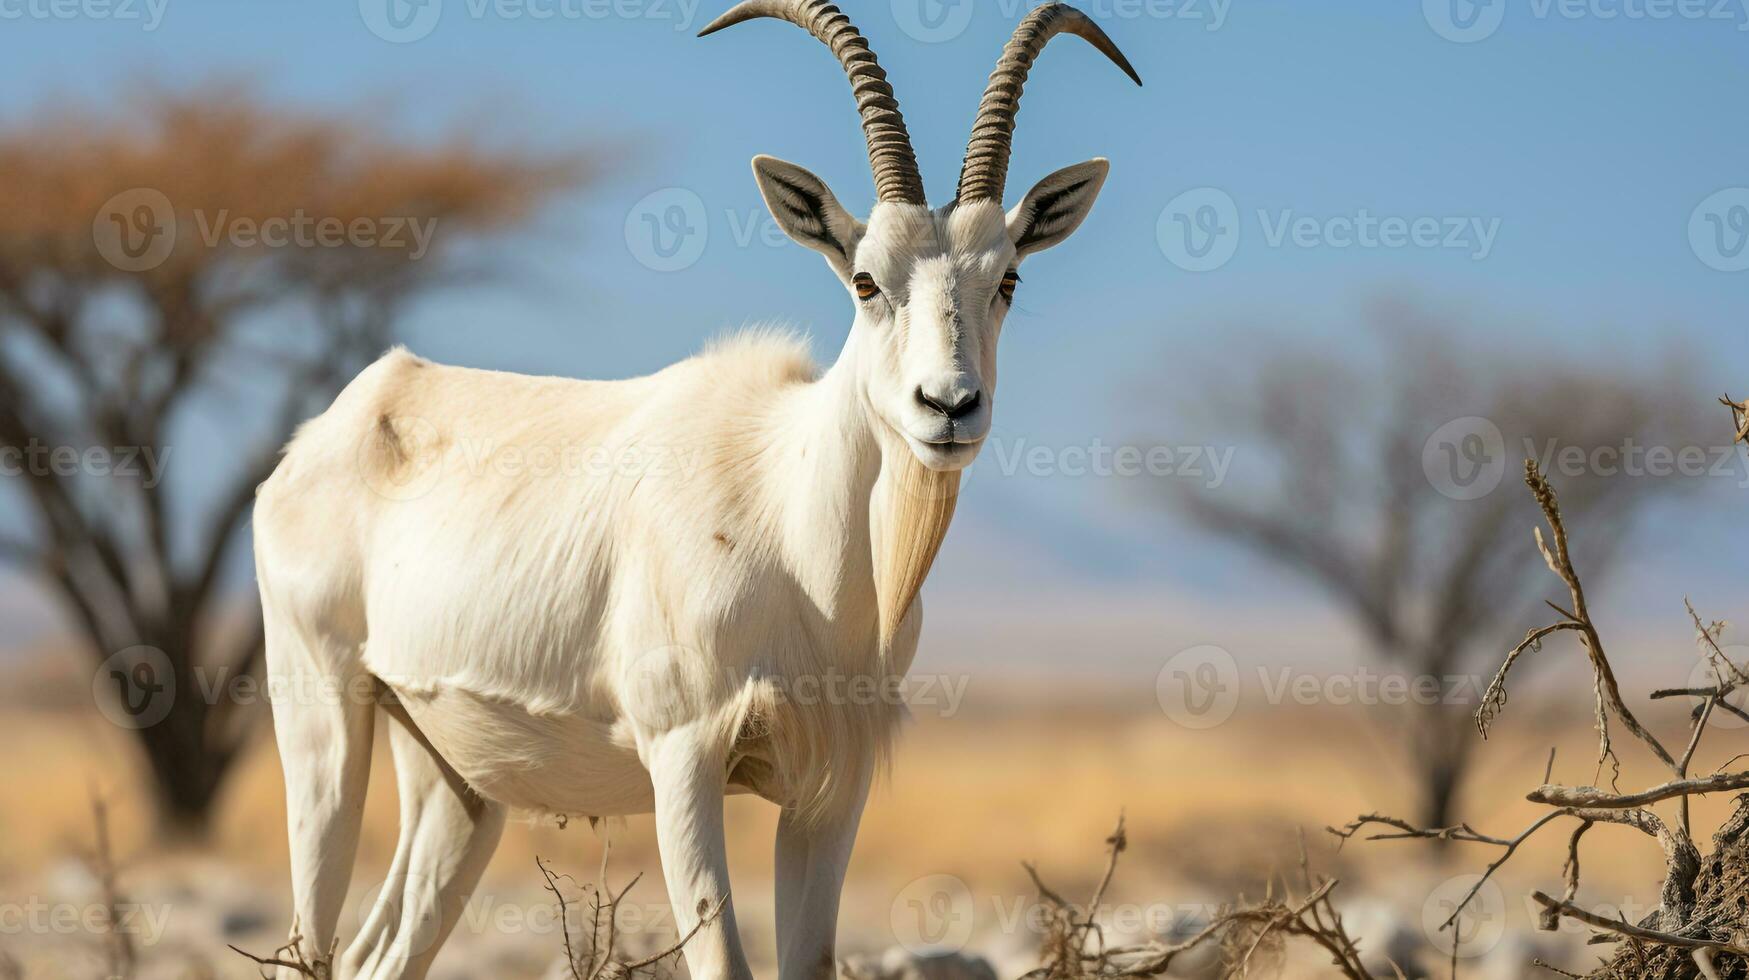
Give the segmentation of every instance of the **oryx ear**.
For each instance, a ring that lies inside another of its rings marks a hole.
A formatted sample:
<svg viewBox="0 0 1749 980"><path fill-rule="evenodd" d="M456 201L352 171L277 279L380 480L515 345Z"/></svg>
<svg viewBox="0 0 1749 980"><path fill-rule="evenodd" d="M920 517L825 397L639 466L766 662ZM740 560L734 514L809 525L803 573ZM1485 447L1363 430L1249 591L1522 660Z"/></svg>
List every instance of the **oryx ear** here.
<svg viewBox="0 0 1749 980"><path fill-rule="evenodd" d="M768 208L779 226L793 240L824 255L842 279L848 281L853 274L852 265L856 247L865 227L843 208L822 180L804 168L772 157L762 155L754 158L753 167L757 183Z"/></svg>
<svg viewBox="0 0 1749 980"><path fill-rule="evenodd" d="M1011 240L1022 257L1058 244L1075 231L1089 212L1109 172L1107 159L1098 158L1059 170L1041 180L1007 216L1007 226Z"/></svg>

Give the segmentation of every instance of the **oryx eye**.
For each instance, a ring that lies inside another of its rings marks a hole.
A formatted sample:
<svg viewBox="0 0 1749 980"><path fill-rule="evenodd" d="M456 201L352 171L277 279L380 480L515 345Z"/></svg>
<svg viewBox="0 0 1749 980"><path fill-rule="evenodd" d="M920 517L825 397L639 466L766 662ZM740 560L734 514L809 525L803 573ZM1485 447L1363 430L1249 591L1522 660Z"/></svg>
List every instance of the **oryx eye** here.
<svg viewBox="0 0 1749 980"><path fill-rule="evenodd" d="M1012 302L1017 285L1022 281L1015 270L1010 270L1005 274L998 287L998 292L1005 301Z"/></svg>
<svg viewBox="0 0 1749 980"><path fill-rule="evenodd" d="M867 273L857 273L853 278L853 284L857 297L861 300L869 300L880 294L880 290L871 275Z"/></svg>

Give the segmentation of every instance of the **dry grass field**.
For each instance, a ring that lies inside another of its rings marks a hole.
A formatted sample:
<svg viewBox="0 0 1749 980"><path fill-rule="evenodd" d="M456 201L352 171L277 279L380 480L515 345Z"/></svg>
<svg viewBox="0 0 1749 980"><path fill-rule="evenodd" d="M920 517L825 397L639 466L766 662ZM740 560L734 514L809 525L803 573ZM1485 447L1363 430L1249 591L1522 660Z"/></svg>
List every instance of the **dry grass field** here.
<svg viewBox="0 0 1749 980"><path fill-rule="evenodd" d="M1421 842L1351 844L1338 854L1323 827L1373 810L1413 814L1399 714L1325 706L1243 710L1213 731L1189 731L1175 724L1143 693L1064 685L1010 687L979 683L954 716L920 716L903 740L892 774L870 803L845 892L841 954L965 942L1009 978L1029 967L1037 940L1034 891L1019 862L1034 861L1046 879L1074 896L1087 893L1103 864L1101 843L1120 810L1127 815L1131 846L1105 904L1118 934L1174 935L1192 929L1225 901L1261 895L1272 873L1294 870L1300 829L1318 869L1343 878L1338 902L1363 945L1446 975L1445 959L1427 940L1422 913L1454 898L1450 878L1479 870L1493 854L1455 844L1442 854ZM31 977L101 977L102 937L73 921L97 906L98 887L80 857L92 848L92 792L109 801L122 899L139 904L131 925L145 977L248 977L256 974L226 943L267 953L282 935L288 899L283 800L277 759L265 725L223 802L213 841L197 849L155 845L127 735L92 711L44 697L0 711L0 743L10 747L0 791L0 948ZM590 881L611 841L610 881L646 873L620 916L632 948L658 948L671 939L648 818L596 827L515 821L438 967L441 977L550 976L563 942L534 860ZM1572 703L1515 703L1486 747L1466 790L1463 811L1479 829L1510 836L1536 816L1522 793L1541 782L1550 746L1559 746L1558 776L1583 783L1593 776L1588 704ZM1468 931L1482 955L1464 960L1465 976L1519 977L1534 952L1575 968L1591 961L1577 929L1532 937L1524 893L1557 884L1565 836L1557 829L1529 843L1504 874L1502 895ZM770 964L771 806L739 797L728 805L741 925L755 963ZM1621 828L1599 828L1591 839L1584 900L1636 916L1656 900L1662 865L1655 849ZM355 926L394 849L396 799L386 753L379 744L358 868L343 927ZM1317 977L1318 956L1294 949L1286 975ZM1696 828L1713 826L1726 800L1714 800L1697 809ZM1734 743L1727 733L1713 740L1721 753ZM1624 786L1650 773L1629 767ZM1702 773L1725 759L1698 759Z"/></svg>

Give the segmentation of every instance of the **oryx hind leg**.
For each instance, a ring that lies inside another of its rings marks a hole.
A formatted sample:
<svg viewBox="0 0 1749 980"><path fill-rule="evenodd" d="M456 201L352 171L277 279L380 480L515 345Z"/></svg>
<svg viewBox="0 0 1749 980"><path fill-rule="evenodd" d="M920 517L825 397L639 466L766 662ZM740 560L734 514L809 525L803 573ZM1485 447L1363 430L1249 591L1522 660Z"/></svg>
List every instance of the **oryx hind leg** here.
<svg viewBox="0 0 1749 980"><path fill-rule="evenodd" d="M337 921L347 892L357 846L370 767L374 707L370 693L375 683L357 667L357 644L289 615L263 586L265 659L275 735L285 782L294 919L291 930L306 958L328 960L335 949ZM283 968L280 977L296 976Z"/></svg>
<svg viewBox="0 0 1749 980"><path fill-rule="evenodd" d="M339 977L345 980L416 980L425 976L442 945L456 925L499 840L505 820L506 807L479 797L433 750L398 704L386 709L400 801L400 835L392 867L361 930L344 955Z"/></svg>

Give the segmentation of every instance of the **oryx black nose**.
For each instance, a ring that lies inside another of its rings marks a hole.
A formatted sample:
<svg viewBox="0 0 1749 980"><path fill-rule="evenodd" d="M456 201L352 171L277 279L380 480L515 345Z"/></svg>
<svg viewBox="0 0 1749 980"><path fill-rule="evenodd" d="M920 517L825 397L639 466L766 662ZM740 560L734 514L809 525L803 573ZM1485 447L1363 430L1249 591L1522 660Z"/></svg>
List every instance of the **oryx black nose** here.
<svg viewBox="0 0 1749 980"><path fill-rule="evenodd" d="M973 391L957 390L950 395L937 397L929 394L920 385L915 392L915 399L922 407L939 413L950 419L960 419L977 410L981 403L981 391Z"/></svg>

